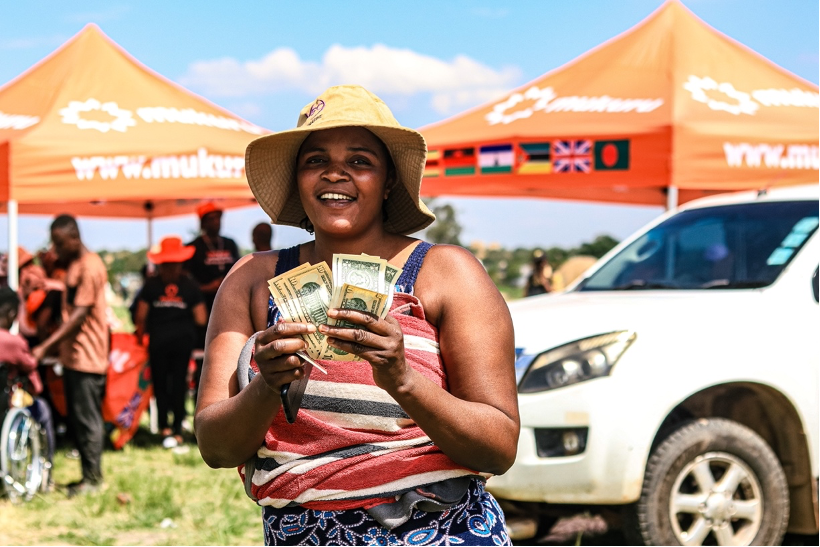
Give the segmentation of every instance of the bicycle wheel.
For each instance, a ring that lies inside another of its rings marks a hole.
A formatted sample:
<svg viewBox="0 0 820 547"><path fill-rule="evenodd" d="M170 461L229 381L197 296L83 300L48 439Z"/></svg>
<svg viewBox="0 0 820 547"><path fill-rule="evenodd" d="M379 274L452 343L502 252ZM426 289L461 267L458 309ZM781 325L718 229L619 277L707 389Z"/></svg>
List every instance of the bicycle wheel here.
<svg viewBox="0 0 820 547"><path fill-rule="evenodd" d="M15 408L10 410L4 421L0 435L0 466L3 476L3 484L7 495L13 503L30 500L35 494L42 484L43 462L40 451L39 426L26 409Z"/></svg>

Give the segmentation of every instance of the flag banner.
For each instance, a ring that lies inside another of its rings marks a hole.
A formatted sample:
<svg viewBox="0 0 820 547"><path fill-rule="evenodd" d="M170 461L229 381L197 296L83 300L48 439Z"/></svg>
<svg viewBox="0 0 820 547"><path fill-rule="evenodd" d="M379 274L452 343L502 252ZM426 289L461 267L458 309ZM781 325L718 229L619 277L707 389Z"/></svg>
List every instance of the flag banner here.
<svg viewBox="0 0 820 547"><path fill-rule="evenodd" d="M445 175L451 176L468 175L474 175L476 168L475 148L465 148L444 150L443 157L443 163L445 171Z"/></svg>
<svg viewBox="0 0 820 547"><path fill-rule="evenodd" d="M511 173L513 166L513 148L511 144L502 145L484 146L479 148L479 164L481 174L488 174Z"/></svg>
<svg viewBox="0 0 820 547"><path fill-rule="evenodd" d="M435 177L440 176L440 161L441 155L439 150L428 150L426 163L423 176L426 177Z"/></svg>
<svg viewBox="0 0 820 547"><path fill-rule="evenodd" d="M592 160L591 153L592 144L590 140L561 140L553 142L553 171L556 173L590 173Z"/></svg>
<svg viewBox="0 0 820 547"><path fill-rule="evenodd" d="M629 170L630 139L623 139L621 140L596 141L594 145L594 170Z"/></svg>
<svg viewBox="0 0 820 547"><path fill-rule="evenodd" d="M522 174L548 174L552 172L552 164L550 151L551 147L549 142L544 142L540 143L525 143L519 144L519 149L517 173Z"/></svg>
<svg viewBox="0 0 820 547"><path fill-rule="evenodd" d="M102 411L104 420L113 425L110 438L115 448L120 449L132 438L138 429L141 416L148 406L153 393L148 360L147 348L137 342L136 336L130 333L113 333L106 382L106 392L103 400Z"/></svg>

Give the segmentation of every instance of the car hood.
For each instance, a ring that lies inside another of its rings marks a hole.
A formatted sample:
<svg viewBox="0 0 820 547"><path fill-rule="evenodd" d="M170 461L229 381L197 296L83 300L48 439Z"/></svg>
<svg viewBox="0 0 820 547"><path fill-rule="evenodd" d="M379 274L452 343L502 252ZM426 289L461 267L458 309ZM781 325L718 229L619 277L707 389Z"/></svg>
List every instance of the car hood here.
<svg viewBox="0 0 820 547"><path fill-rule="evenodd" d="M694 328L700 333L717 332L725 336L728 329L745 329L754 321L760 326L762 290L735 290L730 291L662 291L576 292L549 294L517 300L509 303L515 331L515 344L519 352L533 354L590 336L622 330L636 331L641 335L657 332L692 332Z"/></svg>

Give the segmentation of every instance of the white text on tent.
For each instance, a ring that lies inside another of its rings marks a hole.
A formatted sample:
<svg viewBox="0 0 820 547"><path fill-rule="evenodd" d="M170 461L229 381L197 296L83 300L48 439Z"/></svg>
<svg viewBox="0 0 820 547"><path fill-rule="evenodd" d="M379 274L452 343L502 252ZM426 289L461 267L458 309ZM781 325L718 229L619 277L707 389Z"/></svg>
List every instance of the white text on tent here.
<svg viewBox="0 0 820 547"><path fill-rule="evenodd" d="M244 176L244 156L238 156L209 154L205 148L199 148L196 154L167 156L159 156L151 158L144 156L106 156L72 157L71 162L78 180L92 180L99 171L100 177L105 180L117 179L121 173L127 179L157 179L202 178L237 179Z"/></svg>

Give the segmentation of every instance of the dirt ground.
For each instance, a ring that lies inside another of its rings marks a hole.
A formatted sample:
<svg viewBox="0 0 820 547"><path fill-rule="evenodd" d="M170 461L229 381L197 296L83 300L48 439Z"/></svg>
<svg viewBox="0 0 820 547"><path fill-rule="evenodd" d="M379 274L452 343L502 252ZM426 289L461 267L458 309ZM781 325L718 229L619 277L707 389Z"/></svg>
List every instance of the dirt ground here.
<svg viewBox="0 0 820 547"><path fill-rule="evenodd" d="M515 541L513 545L584 545L607 546L622 546L629 545L621 532L617 529L612 529L602 517L597 515L579 514L571 517L559 519L547 535L527 540ZM815 546L820 544L818 534L810 535L787 534L784 538L783 545L792 546Z"/></svg>

